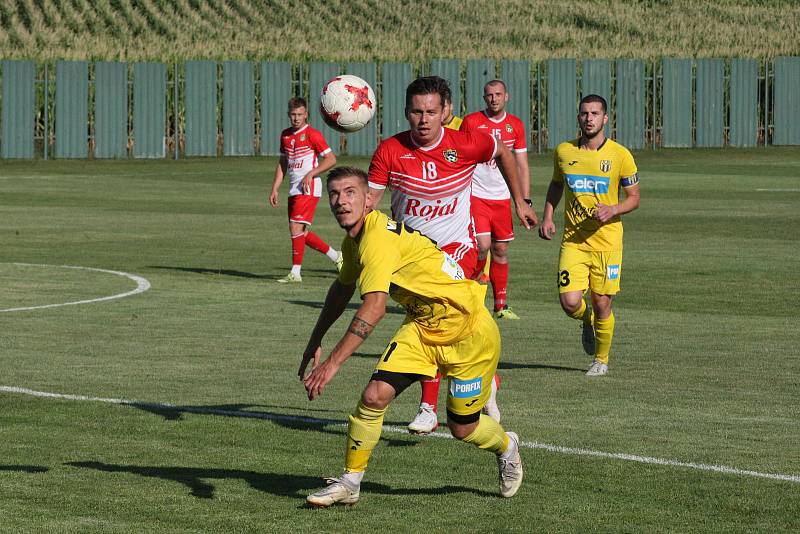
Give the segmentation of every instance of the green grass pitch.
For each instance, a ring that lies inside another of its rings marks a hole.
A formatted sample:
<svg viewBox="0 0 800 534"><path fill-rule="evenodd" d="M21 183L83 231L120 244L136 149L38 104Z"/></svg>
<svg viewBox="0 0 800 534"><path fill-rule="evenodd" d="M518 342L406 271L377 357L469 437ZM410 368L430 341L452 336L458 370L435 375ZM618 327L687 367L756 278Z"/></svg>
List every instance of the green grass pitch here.
<svg viewBox="0 0 800 534"><path fill-rule="evenodd" d="M511 249L510 302L523 320L503 323L500 402L504 424L524 440L525 483L510 501L497 497L496 466L491 455L452 440L387 431L373 456L358 507L317 510L303 508L304 496L342 469L345 422L383 346L403 316L394 308L316 402L309 402L296 374L300 356L334 272L327 258L308 250L303 285L287 287L273 281L287 272L290 252L285 209L265 206L275 162L272 158L168 161L38 161L0 162L0 310L99 298L136 289L133 280L103 272L64 269L63 264L121 271L144 277L153 285L147 292L112 301L0 313L0 386L93 398L137 400L137 404L39 397L6 389L0 390L2 442L0 465L0 532L348 532L401 531L486 532L528 531L687 532L797 531L800 527L800 358L798 354L800 151L790 148L667 151L636 153L642 181L642 207L625 218L624 288L616 301L617 328L608 377L587 380L578 326L560 311L554 282L558 247L520 229ZM414 385L388 411L386 424L399 429L414 415L419 389ZM532 155L533 192L538 213L550 175L551 157ZM327 241L338 244L342 235L323 202L314 228ZM329 349L346 327L343 319L326 339ZM367 160L341 158L363 167Z"/></svg>

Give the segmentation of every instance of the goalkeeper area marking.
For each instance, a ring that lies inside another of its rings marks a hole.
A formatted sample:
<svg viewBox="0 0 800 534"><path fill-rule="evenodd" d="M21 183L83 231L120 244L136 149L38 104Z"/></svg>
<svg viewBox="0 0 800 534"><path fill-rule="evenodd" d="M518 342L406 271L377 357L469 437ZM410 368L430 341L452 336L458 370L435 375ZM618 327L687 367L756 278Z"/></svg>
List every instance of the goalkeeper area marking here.
<svg viewBox="0 0 800 534"><path fill-rule="evenodd" d="M23 311L93 303L113 300L122 298L145 292L150 289L151 285L148 280L140 276L124 272L97 268L77 266L40 264L18 263L13 262L9 265L28 267L52 267L77 270L83 270L111 274L128 278L136 283L137 287L130 291L113 295L91 299L35 306L0 309L0 313Z"/></svg>
<svg viewBox="0 0 800 534"><path fill-rule="evenodd" d="M164 403L86 396L37 391L26 388L10 386L0 386L0 392L61 400L107 403L128 406L176 411L187 413L252 418L267 420L298 422L317 425L321 424L337 427L346 427L347 423L342 420L313 418L309 417L273 414L236 410L227 410L175 405ZM570 455L587 456L615 460L629 461L647 464L690 469L739 476L755 477L796 483L800 483L800 475L792 475L776 473L767 473L720 465L714 465L673 460L622 453L614 453L524 441L519 444L524 448L545 450L550 452ZM406 427L384 426L382 431L398 434L408 434ZM428 435L430 437L452 439L451 434L435 432Z"/></svg>

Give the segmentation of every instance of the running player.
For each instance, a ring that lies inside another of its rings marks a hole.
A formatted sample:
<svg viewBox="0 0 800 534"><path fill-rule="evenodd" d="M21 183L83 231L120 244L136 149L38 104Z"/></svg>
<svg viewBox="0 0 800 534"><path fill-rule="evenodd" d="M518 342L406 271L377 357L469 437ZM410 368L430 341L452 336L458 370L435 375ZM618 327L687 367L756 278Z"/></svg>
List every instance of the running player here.
<svg viewBox="0 0 800 534"><path fill-rule="evenodd" d="M447 403L448 427L455 438L494 453L498 462L501 496L512 497L520 487L523 475L517 434L504 430L493 418L481 414L481 408L491 395L489 385L500 357L500 339L497 327L484 305L485 287L467 278L459 264L423 235L367 206L369 191L366 173L356 168L340 167L330 172L327 183L330 206L338 223L347 233L342 245L344 263L338 279L333 282L303 356L298 373L311 401L319 396L344 363L370 334L385 314L389 295L406 309L406 319L388 344L349 421L347 432L344 475L328 480L328 486L308 496L306 501L314 507L327 507L336 503L352 505L359 500L360 486L371 455L380 438L384 415L390 403L412 383L424 376L433 376L439 370L451 380ZM356 288L357 282L363 300L346 332L325 361L320 363L322 338L345 310ZM313 370L305 374L310 362Z"/></svg>
<svg viewBox="0 0 800 534"><path fill-rule="evenodd" d="M494 299L494 314L496 318L518 320L518 315L509 307L507 297L508 277L508 245L514 239L509 190L494 160L477 166L473 177L471 207L475 227L478 250L477 267L480 282L491 282ZM527 153L526 133L523 122L517 117L504 111L509 98L505 82L496 79L485 84L483 98L486 104L485 110L469 114L464 119L461 129L467 131L481 131L489 133L502 142L514 153L520 184L520 189L526 203L531 206L529 172ZM489 251L491 255L488 281L483 273Z"/></svg>
<svg viewBox="0 0 800 534"><path fill-rule="evenodd" d="M612 309L613 296L619 291L622 268L623 230L621 216L639 207L640 195L638 171L631 153L623 146L605 137L603 129L608 120L606 100L593 94L585 96L580 102L577 118L581 133L578 139L562 143L555 150L553 176L547 193L542 224L539 230L540 237L549 241L555 235L554 212L566 187L564 227L558 270L558 283L561 305L566 314L581 322L583 347L586 353L595 357L586 374L591 377L607 375L609 356L615 325L615 318ZM591 308L587 307L583 297L587 289L591 289ZM625 193L625 200L619 201L620 185Z"/></svg>
<svg viewBox="0 0 800 534"><path fill-rule="evenodd" d="M290 273L277 281L281 283L298 283L302 281L301 270L306 245L326 255L339 268L341 264L341 254L326 243L308 227L312 224L322 188L320 175L334 166L336 162L336 157L320 132L308 124L308 114L306 101L302 98L293 98L288 101L288 114L291 126L281 132L280 150L281 156L275 170L275 176L269 200L272 207L278 207L278 191L287 173L290 185L288 201L289 229L292 245L292 267Z"/></svg>
<svg viewBox="0 0 800 534"><path fill-rule="evenodd" d="M372 206L377 206L386 188L391 189L392 218L424 234L457 261L470 279L476 274L477 251L470 211L470 192L474 168L479 163L496 160L506 178L519 220L528 230L538 222L535 212L524 200L520 191L515 158L503 143L498 143L493 136L479 132L461 132L443 127L450 95L449 84L441 78L432 76L417 79L409 85L406 92L405 111L411 129L382 141L372 158L369 170L369 181ZM435 378L424 382L419 412L409 426L410 431L416 433L431 433L438 425L437 413L439 381ZM495 403L491 402L487 409L499 417Z"/></svg>

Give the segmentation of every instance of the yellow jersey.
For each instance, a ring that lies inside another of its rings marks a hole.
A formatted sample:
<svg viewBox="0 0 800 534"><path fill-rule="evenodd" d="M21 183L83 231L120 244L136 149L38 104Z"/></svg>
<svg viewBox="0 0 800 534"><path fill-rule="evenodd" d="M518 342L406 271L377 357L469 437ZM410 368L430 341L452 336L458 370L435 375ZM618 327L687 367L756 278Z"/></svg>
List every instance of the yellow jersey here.
<svg viewBox="0 0 800 534"><path fill-rule="evenodd" d="M463 119L459 117L454 115L448 123L444 125L447 128L454 130L460 130L461 125L463 121Z"/></svg>
<svg viewBox="0 0 800 534"><path fill-rule="evenodd" d="M358 282L361 295L377 291L387 293L407 311L407 321L411 321L418 327L421 339L432 345L451 345L473 334L479 310L484 307L485 287L465 277L464 272L455 260L441 250L428 238L378 211L373 211L366 216L363 228L357 238L346 237L342 243L343 265L338 279L347 286Z"/></svg>
<svg viewBox="0 0 800 534"><path fill-rule="evenodd" d="M619 187L632 187L638 183L637 168L632 155L625 147L607 138L598 150L585 150L579 148L579 139L559 144L554 154L554 165L552 181L564 185L565 194L564 205L565 218L562 245L589 251L609 251L622 250L623 227L620 217L614 217L604 224L593 218L598 202L609 206L619 204Z"/></svg>

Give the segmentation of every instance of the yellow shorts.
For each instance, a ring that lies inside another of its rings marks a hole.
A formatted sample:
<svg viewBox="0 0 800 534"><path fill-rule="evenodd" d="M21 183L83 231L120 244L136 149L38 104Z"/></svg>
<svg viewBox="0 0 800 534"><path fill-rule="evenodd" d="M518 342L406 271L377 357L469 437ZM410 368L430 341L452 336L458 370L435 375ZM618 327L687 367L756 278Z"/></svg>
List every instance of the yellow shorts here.
<svg viewBox="0 0 800 534"><path fill-rule="evenodd" d="M425 343L420 337L418 327L411 321L406 321L398 330L377 362L375 369L390 372L419 374L433 378L439 370L449 380L449 391L447 401L447 409L455 414L469 415L479 411L487 401L491 392L491 385L499 360L501 347L500 334L497 326L487 309L481 307L473 332L468 338L451 345L433 345Z"/></svg>
<svg viewBox="0 0 800 534"><path fill-rule="evenodd" d="M622 250L601 252L586 251L571 247L562 247L559 260L557 283L560 293L576 291L584 291L590 288L595 294L614 295L619 292L622 267Z"/></svg>

